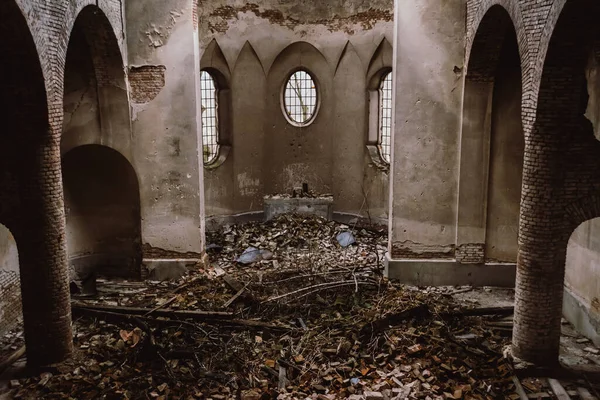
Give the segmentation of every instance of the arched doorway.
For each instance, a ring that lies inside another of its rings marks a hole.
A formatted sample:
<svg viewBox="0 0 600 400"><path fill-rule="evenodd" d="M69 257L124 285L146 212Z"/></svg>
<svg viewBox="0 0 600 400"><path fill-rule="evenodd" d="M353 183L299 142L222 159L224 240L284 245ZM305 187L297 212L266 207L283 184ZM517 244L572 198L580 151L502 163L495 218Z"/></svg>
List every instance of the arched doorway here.
<svg viewBox="0 0 600 400"><path fill-rule="evenodd" d="M461 263L481 263L486 261L505 262L516 262L518 227L524 148L524 139L521 118L521 104L522 90L521 63L516 32L510 16L503 7L496 5L489 9L479 25L471 50L465 81L460 161L459 202L456 258Z"/></svg>
<svg viewBox="0 0 600 400"><path fill-rule="evenodd" d="M18 248L20 269L19 274L28 364L41 365L61 361L72 352L71 321L64 242L64 221L62 211L62 188L60 184L60 169L59 148L55 145L59 131L50 125L45 83L37 48L27 23L17 4L12 0L0 2L0 52L2 59L0 66L0 117L2 124L0 135L0 222L11 230Z"/></svg>
<svg viewBox="0 0 600 400"><path fill-rule="evenodd" d="M70 264L81 277L95 271L102 275L133 278L140 278L141 257L140 198L138 180L135 172L128 160L115 150L99 145L84 145L69 151L63 158L62 166L65 198L67 229L67 245Z"/></svg>
<svg viewBox="0 0 600 400"><path fill-rule="evenodd" d="M523 113L531 131L526 138L519 240L519 247L513 340L513 353L521 359L538 364L557 364L560 339L566 257L569 238L576 227L586 220L600 216L595 198L600 180L600 144L594 136L589 97L598 98L599 91L591 85L587 75L590 60L597 59L597 44L600 37L600 3L592 0L572 0L565 2L551 36L541 39L548 44L547 51L534 70L542 71L537 98L537 110L527 109Z"/></svg>

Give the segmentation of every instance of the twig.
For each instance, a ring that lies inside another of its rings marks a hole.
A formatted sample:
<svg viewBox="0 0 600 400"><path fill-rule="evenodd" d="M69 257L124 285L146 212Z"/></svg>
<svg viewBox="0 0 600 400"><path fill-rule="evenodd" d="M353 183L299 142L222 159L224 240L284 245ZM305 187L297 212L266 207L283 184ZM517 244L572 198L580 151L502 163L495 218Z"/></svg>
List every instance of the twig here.
<svg viewBox="0 0 600 400"><path fill-rule="evenodd" d="M154 312L159 310L169 305L175 301L178 297L177 295L168 300L164 303L160 305L159 305L146 313L144 316L147 316L153 313Z"/></svg>
<svg viewBox="0 0 600 400"><path fill-rule="evenodd" d="M316 289L307 293L305 293L294 298L298 299L306 297L319 292L323 290L327 290L334 289L347 286L351 286L355 284L354 282L349 282L345 283L340 283L335 285L329 286L322 288ZM375 283L363 282L359 282L359 285L369 285L376 286L376 284Z"/></svg>
<svg viewBox="0 0 600 400"><path fill-rule="evenodd" d="M448 312L440 314L441 317L466 316L472 316L495 315L512 315L514 312L514 306L509 306L507 307L494 307L482 308L464 309L453 311Z"/></svg>
<svg viewBox="0 0 600 400"><path fill-rule="evenodd" d="M355 280L349 280L347 281L327 282L306 287L284 294L278 296L272 297L262 302L266 303L277 300L304 292L319 288L326 288L331 286L335 286L349 284L355 285ZM369 284L366 282L360 282L360 284Z"/></svg>
<svg viewBox="0 0 600 400"><path fill-rule="evenodd" d="M238 291L233 297L224 304L223 308L227 308L236 300L243 294L249 284L249 281L245 286Z"/></svg>

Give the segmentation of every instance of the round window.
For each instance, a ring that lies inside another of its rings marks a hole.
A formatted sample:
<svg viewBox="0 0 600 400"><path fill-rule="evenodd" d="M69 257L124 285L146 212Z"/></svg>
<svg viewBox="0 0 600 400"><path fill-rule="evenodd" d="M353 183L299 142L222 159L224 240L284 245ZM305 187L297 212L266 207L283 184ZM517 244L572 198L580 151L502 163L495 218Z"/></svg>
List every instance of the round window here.
<svg viewBox="0 0 600 400"><path fill-rule="evenodd" d="M287 81L283 95L283 99L285 115L292 124L299 126L304 126L310 124L314 118L316 114L318 102L318 91L314 80L310 74L304 70L298 70L291 75Z"/></svg>

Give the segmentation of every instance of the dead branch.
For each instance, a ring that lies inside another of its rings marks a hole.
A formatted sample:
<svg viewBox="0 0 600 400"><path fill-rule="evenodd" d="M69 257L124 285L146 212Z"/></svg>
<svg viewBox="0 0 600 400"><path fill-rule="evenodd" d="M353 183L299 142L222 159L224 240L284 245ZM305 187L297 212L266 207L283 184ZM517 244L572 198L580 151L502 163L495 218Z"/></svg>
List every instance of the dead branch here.
<svg viewBox="0 0 600 400"><path fill-rule="evenodd" d="M501 315L510 315L514 314L514 306L509 306L507 307L493 307L483 308L463 309L452 311L445 313L440 314L443 317L469 316Z"/></svg>
<svg viewBox="0 0 600 400"><path fill-rule="evenodd" d="M186 324L185 319L195 319L210 324L218 324L224 326L276 330L283 331L294 330L294 328L286 325L277 325L261 321L255 320L233 319L233 313L225 312L176 311L170 310L161 310L155 313L157 317L170 319L158 319L150 317L143 317L146 309L140 308L133 308L110 306L99 306L77 305L72 304L72 308L73 314L84 316L93 316L104 319L108 322L112 321L121 322L125 321L136 324L136 319L145 323L154 324L170 325L179 324ZM190 324L197 329L202 330L200 327ZM130 314L126 311L132 311Z"/></svg>
<svg viewBox="0 0 600 400"><path fill-rule="evenodd" d="M229 319L233 317L233 313L220 311L184 311L167 309L153 311L153 314L158 317L162 317L174 319L191 319L203 321L222 319ZM91 305L79 302L72 302L71 306L73 311L78 311L84 315L86 310L102 311L119 314L126 314L132 316L144 316L148 314L150 310L146 308L97 305Z"/></svg>
<svg viewBox="0 0 600 400"><path fill-rule="evenodd" d="M306 287L284 294L272 297L262 302L266 303L282 299L283 298L299 294L300 293L313 290L313 294L315 289L324 290L335 287L350 285L376 285L372 282L356 282L353 278L353 280L329 282L313 285ZM304 297L305 296L300 296L296 298Z"/></svg>

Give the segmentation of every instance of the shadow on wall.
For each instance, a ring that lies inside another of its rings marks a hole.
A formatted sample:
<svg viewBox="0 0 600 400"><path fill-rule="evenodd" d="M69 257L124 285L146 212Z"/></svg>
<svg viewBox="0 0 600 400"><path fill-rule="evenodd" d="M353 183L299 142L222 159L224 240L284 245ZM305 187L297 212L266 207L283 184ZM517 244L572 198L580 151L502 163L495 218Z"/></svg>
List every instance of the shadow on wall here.
<svg viewBox="0 0 600 400"><path fill-rule="evenodd" d="M17 246L14 238L11 233L4 225L0 225L0 335L15 327L22 318L21 293L19 274L19 263Z"/></svg>
<svg viewBox="0 0 600 400"><path fill-rule="evenodd" d="M62 165L67 227L67 245L70 265L80 274L85 276L92 270L97 268L99 274L118 277L139 278L141 269L141 242L139 186L136 174L128 160L115 150L99 145L84 145L69 151L63 158Z"/></svg>

